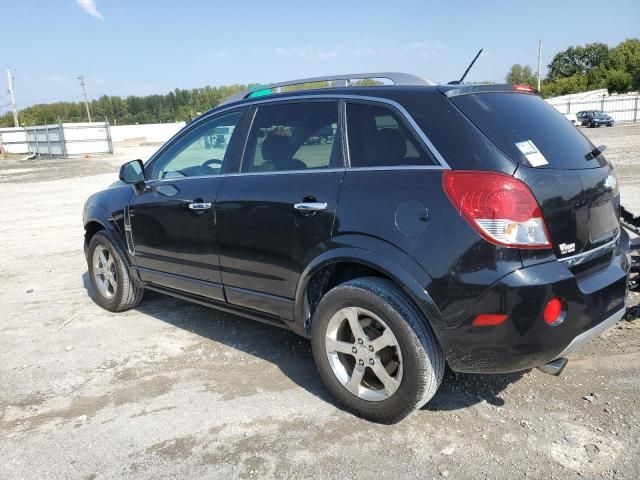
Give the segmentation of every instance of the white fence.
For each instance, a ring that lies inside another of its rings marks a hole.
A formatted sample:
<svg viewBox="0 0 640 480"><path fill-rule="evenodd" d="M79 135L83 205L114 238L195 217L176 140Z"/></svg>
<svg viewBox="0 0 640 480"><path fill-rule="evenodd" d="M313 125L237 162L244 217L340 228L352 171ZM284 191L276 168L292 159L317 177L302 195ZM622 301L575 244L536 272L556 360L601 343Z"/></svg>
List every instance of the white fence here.
<svg viewBox="0 0 640 480"><path fill-rule="evenodd" d="M638 93L619 95L588 95L589 91L587 94L570 96L558 97L547 99L547 102L553 106L562 114L576 113L586 110L598 110L603 111L613 117L617 123L633 123L640 122L640 96Z"/></svg>
<svg viewBox="0 0 640 480"><path fill-rule="evenodd" d="M65 123L26 127L0 128L0 144L4 152L16 154L34 154L40 157L44 156L49 158L74 156L101 153L112 153L113 149L108 121L87 123Z"/></svg>
<svg viewBox="0 0 640 480"><path fill-rule="evenodd" d="M113 153L113 143L130 141L156 143L165 142L185 126L185 122L133 125L110 126L108 122L65 123L30 127L20 127L0 128L0 145L5 152L16 154L34 154L51 158L106 153Z"/></svg>

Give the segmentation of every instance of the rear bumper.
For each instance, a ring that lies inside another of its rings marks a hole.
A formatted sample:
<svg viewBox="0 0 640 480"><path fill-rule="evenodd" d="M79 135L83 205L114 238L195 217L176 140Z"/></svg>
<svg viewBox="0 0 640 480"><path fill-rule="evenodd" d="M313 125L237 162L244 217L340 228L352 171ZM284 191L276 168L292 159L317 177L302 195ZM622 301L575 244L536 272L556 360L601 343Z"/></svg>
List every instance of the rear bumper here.
<svg viewBox="0 0 640 480"><path fill-rule="evenodd" d="M579 273L575 273L566 265L558 261L547 262L518 270L502 278L480 296L460 324L439 330L438 334L450 367L455 371L473 373L506 373L534 368L575 352L590 340L599 335L622 318L625 312L628 289L628 276L630 265L628 239L625 235L618 243L614 251L606 254L610 261L591 269L583 267ZM564 321L558 326L547 325L543 318L544 307L553 298L561 298L567 306L567 314ZM508 315L507 321L501 325L490 327L475 327L470 323L479 314L503 313Z"/></svg>
<svg viewBox="0 0 640 480"><path fill-rule="evenodd" d="M581 349L591 340L601 335L607 330L614 325L624 317L626 311L626 307L624 307L606 319L599 324L574 338L568 346L561 352L557 356L557 358L563 358Z"/></svg>

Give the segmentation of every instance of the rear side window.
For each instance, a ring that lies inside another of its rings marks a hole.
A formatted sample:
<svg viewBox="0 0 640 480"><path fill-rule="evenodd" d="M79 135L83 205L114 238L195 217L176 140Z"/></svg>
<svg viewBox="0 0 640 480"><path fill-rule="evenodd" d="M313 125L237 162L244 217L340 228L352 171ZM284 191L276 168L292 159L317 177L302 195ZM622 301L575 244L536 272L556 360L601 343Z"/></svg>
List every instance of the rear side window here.
<svg viewBox="0 0 640 480"><path fill-rule="evenodd" d="M481 93L455 96L450 98L463 112L474 123L504 152L512 159L527 166L535 166L540 168L573 169L595 168L601 165L597 159L587 160L585 156L595 148L589 140L554 108L535 95L512 93Z"/></svg>
<svg viewBox="0 0 640 480"><path fill-rule="evenodd" d="M423 166L436 164L434 160L424 149L394 111L382 106L360 103L347 103L347 130L351 167Z"/></svg>
<svg viewBox="0 0 640 480"><path fill-rule="evenodd" d="M248 172L290 171L312 169L320 169L343 166L342 156L340 151L337 130L339 112L337 100L329 102L312 102L290 103L263 106L258 108L249 134L241 171Z"/></svg>

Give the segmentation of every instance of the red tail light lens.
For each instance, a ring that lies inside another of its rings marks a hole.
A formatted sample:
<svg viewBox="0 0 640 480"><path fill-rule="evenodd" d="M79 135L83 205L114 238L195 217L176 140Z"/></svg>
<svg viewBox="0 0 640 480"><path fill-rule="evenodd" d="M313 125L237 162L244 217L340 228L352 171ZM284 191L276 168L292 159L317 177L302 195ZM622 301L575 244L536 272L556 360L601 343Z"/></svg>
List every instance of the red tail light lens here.
<svg viewBox="0 0 640 480"><path fill-rule="evenodd" d="M444 189L453 205L478 233L492 243L503 246L516 248L537 249L551 248L549 237L541 210L534 196L525 184L512 176L491 172L459 171L445 171L443 178Z"/></svg>

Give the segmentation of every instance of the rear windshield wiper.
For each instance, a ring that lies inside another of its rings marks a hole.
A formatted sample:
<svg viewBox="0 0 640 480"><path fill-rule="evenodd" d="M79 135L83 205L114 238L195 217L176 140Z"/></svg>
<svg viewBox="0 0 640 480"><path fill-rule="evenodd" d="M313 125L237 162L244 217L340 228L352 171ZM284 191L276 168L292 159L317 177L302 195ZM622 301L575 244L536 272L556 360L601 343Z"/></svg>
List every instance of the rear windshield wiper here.
<svg viewBox="0 0 640 480"><path fill-rule="evenodd" d="M591 160L598 157L600 155L607 149L607 145L602 145L595 148L584 156L587 160Z"/></svg>

